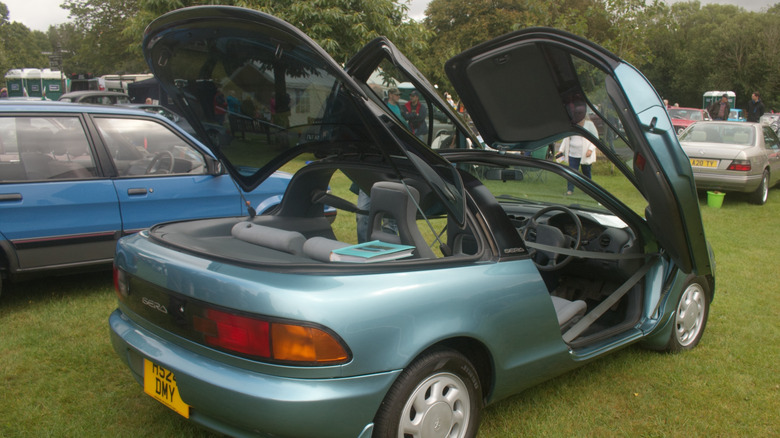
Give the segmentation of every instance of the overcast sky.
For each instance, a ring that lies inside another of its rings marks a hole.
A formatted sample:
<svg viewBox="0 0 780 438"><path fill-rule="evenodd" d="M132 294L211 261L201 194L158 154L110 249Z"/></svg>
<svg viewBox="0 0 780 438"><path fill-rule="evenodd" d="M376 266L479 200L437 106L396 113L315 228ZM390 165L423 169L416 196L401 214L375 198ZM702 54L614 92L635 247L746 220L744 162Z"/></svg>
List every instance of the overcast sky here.
<svg viewBox="0 0 780 438"><path fill-rule="evenodd" d="M22 23L32 30L47 31L49 26L63 23L68 21L68 11L59 7L63 0L0 0L7 5L9 10L10 20ZM738 5L750 11L760 11L780 1L780 0L699 0L703 4L712 3L731 4ZM430 0L411 0L409 12L410 17L417 19L423 19L425 9ZM686 0L664 0L668 3L676 1L688 1Z"/></svg>

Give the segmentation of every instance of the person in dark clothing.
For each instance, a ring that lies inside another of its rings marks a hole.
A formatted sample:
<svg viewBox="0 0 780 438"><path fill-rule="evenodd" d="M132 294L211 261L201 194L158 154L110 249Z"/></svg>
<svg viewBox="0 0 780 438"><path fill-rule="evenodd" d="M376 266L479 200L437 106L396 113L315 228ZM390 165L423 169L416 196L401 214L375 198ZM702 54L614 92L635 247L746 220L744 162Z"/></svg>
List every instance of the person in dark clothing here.
<svg viewBox="0 0 780 438"><path fill-rule="evenodd" d="M412 130L412 133L423 141L426 141L427 134L428 132L427 119L428 114L426 106L421 103L419 99L419 93L415 90L411 92L409 101L402 107L402 115L407 120L409 128Z"/></svg>
<svg viewBox="0 0 780 438"><path fill-rule="evenodd" d="M729 114L731 109L728 100L728 94L723 94L720 102L714 102L708 107L708 111L713 120L728 120Z"/></svg>
<svg viewBox="0 0 780 438"><path fill-rule="evenodd" d="M759 122L760 118L763 114L765 110L764 103L760 98L760 94L757 91L752 94L751 99L748 103L748 109L746 118L748 122Z"/></svg>

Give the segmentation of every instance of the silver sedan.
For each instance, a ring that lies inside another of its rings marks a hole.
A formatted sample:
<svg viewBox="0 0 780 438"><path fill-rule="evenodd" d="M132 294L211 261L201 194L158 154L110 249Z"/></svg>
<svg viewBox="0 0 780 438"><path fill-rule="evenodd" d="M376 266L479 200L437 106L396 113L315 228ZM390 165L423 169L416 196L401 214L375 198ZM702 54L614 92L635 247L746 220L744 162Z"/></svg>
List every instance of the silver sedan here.
<svg viewBox="0 0 780 438"><path fill-rule="evenodd" d="M715 190L750 193L752 202L761 205L767 202L769 189L780 181L780 139L770 127L757 123L715 121L695 123L682 133L679 140L691 163L697 188L701 190Z"/></svg>

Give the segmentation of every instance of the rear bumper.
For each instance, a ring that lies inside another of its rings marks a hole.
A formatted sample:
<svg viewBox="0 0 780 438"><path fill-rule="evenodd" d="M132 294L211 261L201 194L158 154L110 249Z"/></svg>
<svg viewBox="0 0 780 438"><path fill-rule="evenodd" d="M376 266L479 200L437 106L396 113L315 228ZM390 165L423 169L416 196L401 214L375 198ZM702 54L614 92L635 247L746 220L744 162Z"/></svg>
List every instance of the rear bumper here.
<svg viewBox="0 0 780 438"><path fill-rule="evenodd" d="M744 192L749 193L755 191L758 187L760 183L762 174L750 175L741 174L729 175L698 172L694 169L694 178L697 189L702 190L716 190L736 192Z"/></svg>
<svg viewBox="0 0 780 438"><path fill-rule="evenodd" d="M143 386L143 364L145 358L174 372L182 400L190 406L190 420L212 430L232 436L337 437L355 437L370 436L373 418L385 395L400 371L353 377L322 379L310 379L275 376L233 366L193 352L157 336L132 321L117 308L109 317L111 339L114 349L139 383Z"/></svg>

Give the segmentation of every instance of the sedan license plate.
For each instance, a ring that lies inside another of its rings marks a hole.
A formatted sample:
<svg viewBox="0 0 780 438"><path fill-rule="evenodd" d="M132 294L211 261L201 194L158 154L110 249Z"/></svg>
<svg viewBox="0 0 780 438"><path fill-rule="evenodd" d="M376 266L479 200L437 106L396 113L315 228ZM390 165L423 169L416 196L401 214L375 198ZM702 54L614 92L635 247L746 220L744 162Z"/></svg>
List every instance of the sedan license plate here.
<svg viewBox="0 0 780 438"><path fill-rule="evenodd" d="M717 168L719 163L719 161L718 160L696 159L690 159L691 166L694 167L700 167Z"/></svg>
<svg viewBox="0 0 780 438"><path fill-rule="evenodd" d="M186 418L189 418L189 406L182 401L173 372L144 358L144 392Z"/></svg>

